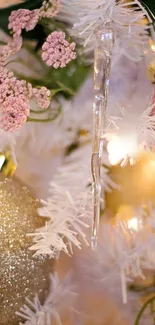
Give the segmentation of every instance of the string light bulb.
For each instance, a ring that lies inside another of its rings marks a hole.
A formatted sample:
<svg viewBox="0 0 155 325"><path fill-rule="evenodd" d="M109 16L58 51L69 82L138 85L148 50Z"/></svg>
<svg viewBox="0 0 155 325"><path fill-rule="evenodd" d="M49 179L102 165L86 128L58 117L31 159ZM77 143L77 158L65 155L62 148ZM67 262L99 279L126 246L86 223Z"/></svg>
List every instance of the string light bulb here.
<svg viewBox="0 0 155 325"><path fill-rule="evenodd" d="M151 49L155 54L155 43L151 38L149 42L150 44Z"/></svg>
<svg viewBox="0 0 155 325"><path fill-rule="evenodd" d="M127 224L128 224L128 229L132 231L132 230L136 232L138 232L142 226L142 220L137 217L134 217L130 219Z"/></svg>
<svg viewBox="0 0 155 325"><path fill-rule="evenodd" d="M124 162L127 160L129 160L131 164L132 164L134 160L133 158L137 152L138 149L135 137L130 135L128 135L120 137L116 135L113 135L111 139L108 141L107 148L108 153L109 157L109 161L111 164L112 165L116 165L121 162L123 161Z"/></svg>

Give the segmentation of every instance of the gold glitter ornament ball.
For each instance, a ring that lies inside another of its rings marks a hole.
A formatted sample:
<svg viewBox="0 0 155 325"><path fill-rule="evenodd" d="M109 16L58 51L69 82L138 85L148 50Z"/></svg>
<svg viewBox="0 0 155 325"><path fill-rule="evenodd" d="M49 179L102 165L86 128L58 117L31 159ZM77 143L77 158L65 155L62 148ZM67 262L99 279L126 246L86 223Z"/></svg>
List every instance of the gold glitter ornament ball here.
<svg viewBox="0 0 155 325"><path fill-rule="evenodd" d="M153 83L155 83L155 60L149 64L147 73L148 77L149 80Z"/></svg>
<svg viewBox="0 0 155 325"><path fill-rule="evenodd" d="M32 197L28 189L19 182L17 180L6 178L0 174L0 325L18 325L21 320L14 312L19 311L25 302L25 298L33 299L36 294L39 294L40 299L44 300L44 294L47 290L48 286L48 280L49 274L52 270L52 263L48 258L40 257L34 258L33 253L29 249L32 243L32 239L26 235L32 232L43 225L43 219L37 216L38 201Z"/></svg>

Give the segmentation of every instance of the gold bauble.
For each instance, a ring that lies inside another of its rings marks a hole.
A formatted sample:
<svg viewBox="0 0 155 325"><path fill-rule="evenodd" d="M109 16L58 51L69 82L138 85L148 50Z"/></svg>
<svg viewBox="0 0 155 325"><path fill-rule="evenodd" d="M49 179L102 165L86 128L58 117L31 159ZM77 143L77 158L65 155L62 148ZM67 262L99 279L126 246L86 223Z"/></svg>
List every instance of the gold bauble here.
<svg viewBox="0 0 155 325"><path fill-rule="evenodd" d="M41 257L33 257L34 252L30 252L29 248L32 244L32 239L26 234L34 232L36 228L43 226L42 218L37 215L38 201L34 199L28 189L16 180L10 178L6 178L0 174L0 325L19 325L20 319L14 312L19 311L25 302L25 298L33 299L37 293L41 299L44 299L44 293L48 287L48 276L52 269L51 261L47 258Z"/></svg>
<svg viewBox="0 0 155 325"><path fill-rule="evenodd" d="M155 61L154 61L150 63L148 67L147 75L149 80L153 83L155 83Z"/></svg>
<svg viewBox="0 0 155 325"><path fill-rule="evenodd" d="M155 205L155 153L150 152L146 152L139 156L135 164L133 165L128 164L126 167L122 167L119 165L110 167L109 174L116 184L120 185L120 189L116 189L110 192L106 193L105 203L107 212L108 211L108 216L113 215L114 217L122 205L126 205L134 207L144 205L148 206L148 202L152 202L153 206Z"/></svg>

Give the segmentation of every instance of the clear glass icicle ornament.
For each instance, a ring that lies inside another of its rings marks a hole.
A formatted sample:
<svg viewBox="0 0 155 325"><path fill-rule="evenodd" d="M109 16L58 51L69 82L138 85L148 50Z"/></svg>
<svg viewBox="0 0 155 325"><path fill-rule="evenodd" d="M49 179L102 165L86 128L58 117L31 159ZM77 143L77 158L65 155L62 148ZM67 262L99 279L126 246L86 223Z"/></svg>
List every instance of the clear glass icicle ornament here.
<svg viewBox="0 0 155 325"><path fill-rule="evenodd" d="M109 78L111 65L112 55L112 51L114 43L114 35L113 30L109 21L107 21L99 27L96 31L95 38L94 65L94 92L93 115L93 148L91 164L93 183L93 219L92 230L91 245L94 250L97 245L97 236L99 223L100 213L101 191L101 182L100 175L101 165L101 161L103 153L104 135L105 130L107 122L107 106L109 83Z"/></svg>

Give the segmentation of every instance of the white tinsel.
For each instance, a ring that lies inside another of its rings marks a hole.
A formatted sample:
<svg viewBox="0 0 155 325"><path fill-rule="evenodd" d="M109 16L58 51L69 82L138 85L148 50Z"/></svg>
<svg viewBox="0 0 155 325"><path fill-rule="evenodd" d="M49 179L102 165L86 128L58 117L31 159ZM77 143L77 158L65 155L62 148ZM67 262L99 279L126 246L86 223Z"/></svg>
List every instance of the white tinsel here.
<svg viewBox="0 0 155 325"><path fill-rule="evenodd" d="M154 108L155 104L151 104L150 100L150 106L143 111L143 106L140 107L140 113L139 110L139 102L133 103L132 107L129 106L127 109L123 108L120 108L121 113L122 117L114 116L109 117L109 127L105 135L108 141L108 146L109 158L113 154L113 150L116 145L119 148L115 154L116 163L123 161L125 162L128 158L134 158L144 149L150 152L150 148L155 146L154 126L155 124L155 115L151 114ZM145 106L145 99L143 104Z"/></svg>
<svg viewBox="0 0 155 325"><path fill-rule="evenodd" d="M35 297L33 303L26 297L26 304L20 310L20 312L15 313L22 318L25 322L19 325L51 325L51 322L54 321L56 325L62 325L61 318L62 315L67 312L71 312L73 309L75 301L76 301L77 295L75 291L75 285L72 284L71 279L71 275L69 272L63 280L60 279L57 273L50 275L50 282L49 291L47 296L43 304L40 303L38 296Z"/></svg>
<svg viewBox="0 0 155 325"><path fill-rule="evenodd" d="M58 186L64 191L69 191L74 198L84 192L90 186L92 181L91 174L91 168L90 159L92 150L92 146L91 142L81 144L76 150L75 150L67 157L65 158L64 163L57 171L56 175L53 178L53 182ZM108 174L109 163L105 152L102 161L103 165L101 170L102 180L103 185L104 183L104 188L106 192L110 191L112 187L113 189L117 185L113 182ZM51 193L54 194L52 190Z"/></svg>
<svg viewBox="0 0 155 325"><path fill-rule="evenodd" d="M50 197L45 203L43 200L43 207L39 209L39 214L43 217L49 218L45 227L40 229L33 235L35 244L30 248L36 251L36 254L48 254L53 257L62 250L68 253L72 252L72 244L81 249L81 239L87 244L89 243L86 239L87 229L86 229L91 222L92 214L91 176L90 160L91 150L91 144L89 143L84 145L84 144L74 151L66 158L63 166L59 168L56 174L53 178L53 182L50 188ZM106 166L105 156L103 162L105 166L101 169L103 187L104 191L111 191L112 188L119 188L111 179L108 174L108 165Z"/></svg>
<svg viewBox="0 0 155 325"><path fill-rule="evenodd" d="M96 252L88 251L86 255L82 255L82 269L86 276L91 278L94 283L98 284L106 281L110 284L110 280L117 274L120 276L122 285L122 292L123 302L127 302L127 285L138 277L145 279L145 270L155 270L155 255L154 251L155 243L154 229L149 226L155 224L155 217L154 210L150 209L149 216L146 216L143 208L139 207L135 212L134 218L137 220L137 224L142 225L137 230L130 228L128 222L122 222L118 221L116 225L105 224L101 224L100 239ZM145 215L145 221L143 224L144 217Z"/></svg>
<svg viewBox="0 0 155 325"><path fill-rule="evenodd" d="M68 254L72 253L72 245L74 245L80 249L81 247L81 238L88 244L86 237L86 228L88 228L88 224L87 221L90 216L91 208L91 199L87 198L92 196L89 193L85 192L78 197L75 201L71 194L67 191L64 192L63 188L57 188L54 184L52 189L55 194L53 197L49 198L47 202L43 202L44 206L41 208L39 210L40 215L50 220L46 222L46 226L42 228L37 230L36 233L32 234L34 242L34 245L30 248L35 251L36 251L35 255L40 254L48 254L52 257L58 256L59 252L63 251Z"/></svg>
<svg viewBox="0 0 155 325"><path fill-rule="evenodd" d="M62 10L60 14L60 19L64 18L73 24L73 30L71 31L72 35L76 38L80 37L80 43L87 45L89 42L89 46L86 50L86 54L92 51L94 47L95 35L96 29L107 21L111 21L113 28L115 36L115 54L122 56L123 53L130 59L136 61L140 60L143 55L146 43L148 48L148 36L147 31L148 27L144 25L139 23L146 15L151 24L151 19L146 11L142 5L139 0L135 0L128 2L120 1L116 2L116 0L101 0L97 1L89 0L85 1L81 0L72 0L72 6L69 0L62 0Z"/></svg>

